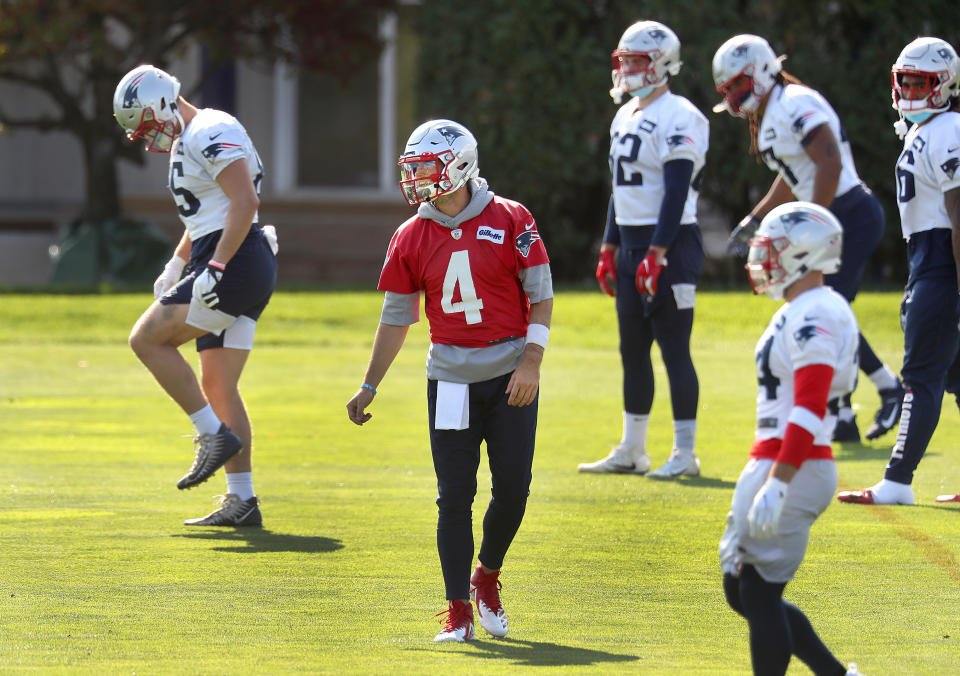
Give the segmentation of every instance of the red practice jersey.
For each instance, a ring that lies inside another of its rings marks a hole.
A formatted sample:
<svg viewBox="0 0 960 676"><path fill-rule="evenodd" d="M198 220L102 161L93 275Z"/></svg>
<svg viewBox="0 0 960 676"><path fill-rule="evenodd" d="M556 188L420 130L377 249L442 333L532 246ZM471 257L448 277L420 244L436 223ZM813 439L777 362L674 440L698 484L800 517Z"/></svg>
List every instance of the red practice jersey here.
<svg viewBox="0 0 960 676"><path fill-rule="evenodd" d="M465 347L483 347L505 338L525 336L530 305L518 276L523 269L550 263L531 213L518 202L495 196L478 216L464 222L452 230L434 221L414 216L398 228L390 243L378 286L378 290L406 294L424 291L431 342Z"/></svg>

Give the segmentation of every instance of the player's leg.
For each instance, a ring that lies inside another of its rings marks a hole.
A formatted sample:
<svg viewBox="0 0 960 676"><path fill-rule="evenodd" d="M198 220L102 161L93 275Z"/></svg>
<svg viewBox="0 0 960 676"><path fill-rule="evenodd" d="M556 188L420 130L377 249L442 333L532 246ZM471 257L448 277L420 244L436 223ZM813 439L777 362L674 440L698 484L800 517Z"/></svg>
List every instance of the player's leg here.
<svg viewBox="0 0 960 676"><path fill-rule="evenodd" d="M432 457L437 478L438 495L436 501L438 509L437 545L448 608L444 613L447 617L444 629L435 637L435 641L462 641L474 638L473 612L469 600L469 581L474 549L472 521L472 505L476 490L482 438L482 409L474 405L474 392L470 390L470 423L468 428L462 430L436 429L437 381L428 379L427 394L429 431Z"/></svg>
<svg viewBox="0 0 960 676"><path fill-rule="evenodd" d="M485 391L484 397L488 413L484 427L489 466L492 479L491 498L483 520L483 536L478 557L479 563L471 578L471 598L476 602L480 623L488 633L500 637L506 635L508 627L507 618L500 599L500 573L506 553L518 530L525 512L531 479L538 410L538 395L531 404L521 407L507 405L506 387L510 374L479 384Z"/></svg>
<svg viewBox="0 0 960 676"><path fill-rule="evenodd" d="M646 452L646 435L654 394L654 375L650 352L653 341L651 321L645 315L643 301L635 285L636 268L643 257L644 250L621 250L618 260L618 270L616 304L619 335L619 346L623 371L622 386L624 406L622 414L623 423L621 440L606 457L598 461L580 464L578 468L580 472L645 474L649 470L650 462Z"/></svg>

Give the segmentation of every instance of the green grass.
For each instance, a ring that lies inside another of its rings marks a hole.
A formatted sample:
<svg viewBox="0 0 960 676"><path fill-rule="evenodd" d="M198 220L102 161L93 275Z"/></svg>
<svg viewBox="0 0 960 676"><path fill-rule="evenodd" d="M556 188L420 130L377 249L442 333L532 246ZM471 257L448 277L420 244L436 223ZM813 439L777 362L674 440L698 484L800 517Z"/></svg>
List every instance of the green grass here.
<svg viewBox="0 0 960 676"><path fill-rule="evenodd" d="M703 477L664 483L637 477L579 475L575 464L601 458L620 436L620 375L613 302L602 294L565 291L556 300L551 344L544 364L537 452L528 513L505 564L503 597L510 615L510 637L452 646L431 643L444 596L435 547L435 483L427 442L424 368L426 328L418 324L380 389L370 423L359 429L346 418L345 405L362 378L379 314L378 293L278 293L266 314L242 386L255 428L255 479L267 527L261 531L186 530L181 521L212 509L211 495L224 492L222 473L194 492L177 492L175 482L191 462L190 426L125 345L128 330L149 299L146 295L76 296L4 295L0 301L0 673L128 673L517 673L741 674L750 672L746 624L723 603L716 549L736 478L745 460L753 429L755 386L753 345L777 305L744 293L700 293L693 349L701 383L699 442ZM919 507L893 509L834 504L814 527L807 558L786 594L807 612L824 639L842 661L857 661L866 674L952 674L960 651L960 508L933 504L937 493L960 491L957 409L950 398L915 483ZM855 305L865 333L886 361L898 369L902 346L896 294L863 294ZM880 479L893 434L877 442L836 448L842 487L864 487ZM656 356L658 387L648 445L655 464L665 460L671 440L669 396L663 367ZM867 380L854 395L864 429L878 402ZM489 491L489 473L481 470L475 539ZM795 660L789 673L809 673Z"/></svg>

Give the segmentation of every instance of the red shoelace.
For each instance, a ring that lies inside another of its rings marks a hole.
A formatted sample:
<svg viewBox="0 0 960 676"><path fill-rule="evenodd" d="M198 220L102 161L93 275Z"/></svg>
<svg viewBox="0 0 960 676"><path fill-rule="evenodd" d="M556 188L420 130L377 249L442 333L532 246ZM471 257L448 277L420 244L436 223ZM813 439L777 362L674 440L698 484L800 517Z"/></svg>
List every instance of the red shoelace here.
<svg viewBox="0 0 960 676"><path fill-rule="evenodd" d="M476 589L476 599L478 604L482 601L491 612L498 613L502 608L499 592L502 588L502 584L499 580L499 570L496 573L484 574L472 577L471 582Z"/></svg>
<svg viewBox="0 0 960 676"><path fill-rule="evenodd" d="M471 623L473 619L472 605L469 603L452 602L447 609L437 613L434 617L447 615L445 622L441 618L441 623L444 623L444 631L451 632L465 627L467 623Z"/></svg>

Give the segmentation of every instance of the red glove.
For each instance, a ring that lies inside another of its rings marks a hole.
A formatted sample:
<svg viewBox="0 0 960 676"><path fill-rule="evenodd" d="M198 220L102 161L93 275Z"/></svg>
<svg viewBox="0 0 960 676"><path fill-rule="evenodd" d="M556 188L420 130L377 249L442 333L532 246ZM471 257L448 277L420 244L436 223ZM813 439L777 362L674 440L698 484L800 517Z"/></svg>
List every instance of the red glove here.
<svg viewBox="0 0 960 676"><path fill-rule="evenodd" d="M615 290L617 274L617 270L613 249L600 250L600 256L596 272L596 278L603 291L611 297L615 296Z"/></svg>
<svg viewBox="0 0 960 676"><path fill-rule="evenodd" d="M667 264L666 257L661 264L656 264L656 252L649 251L639 265L636 274L636 287L641 294L655 295L657 291L657 280L662 270Z"/></svg>

